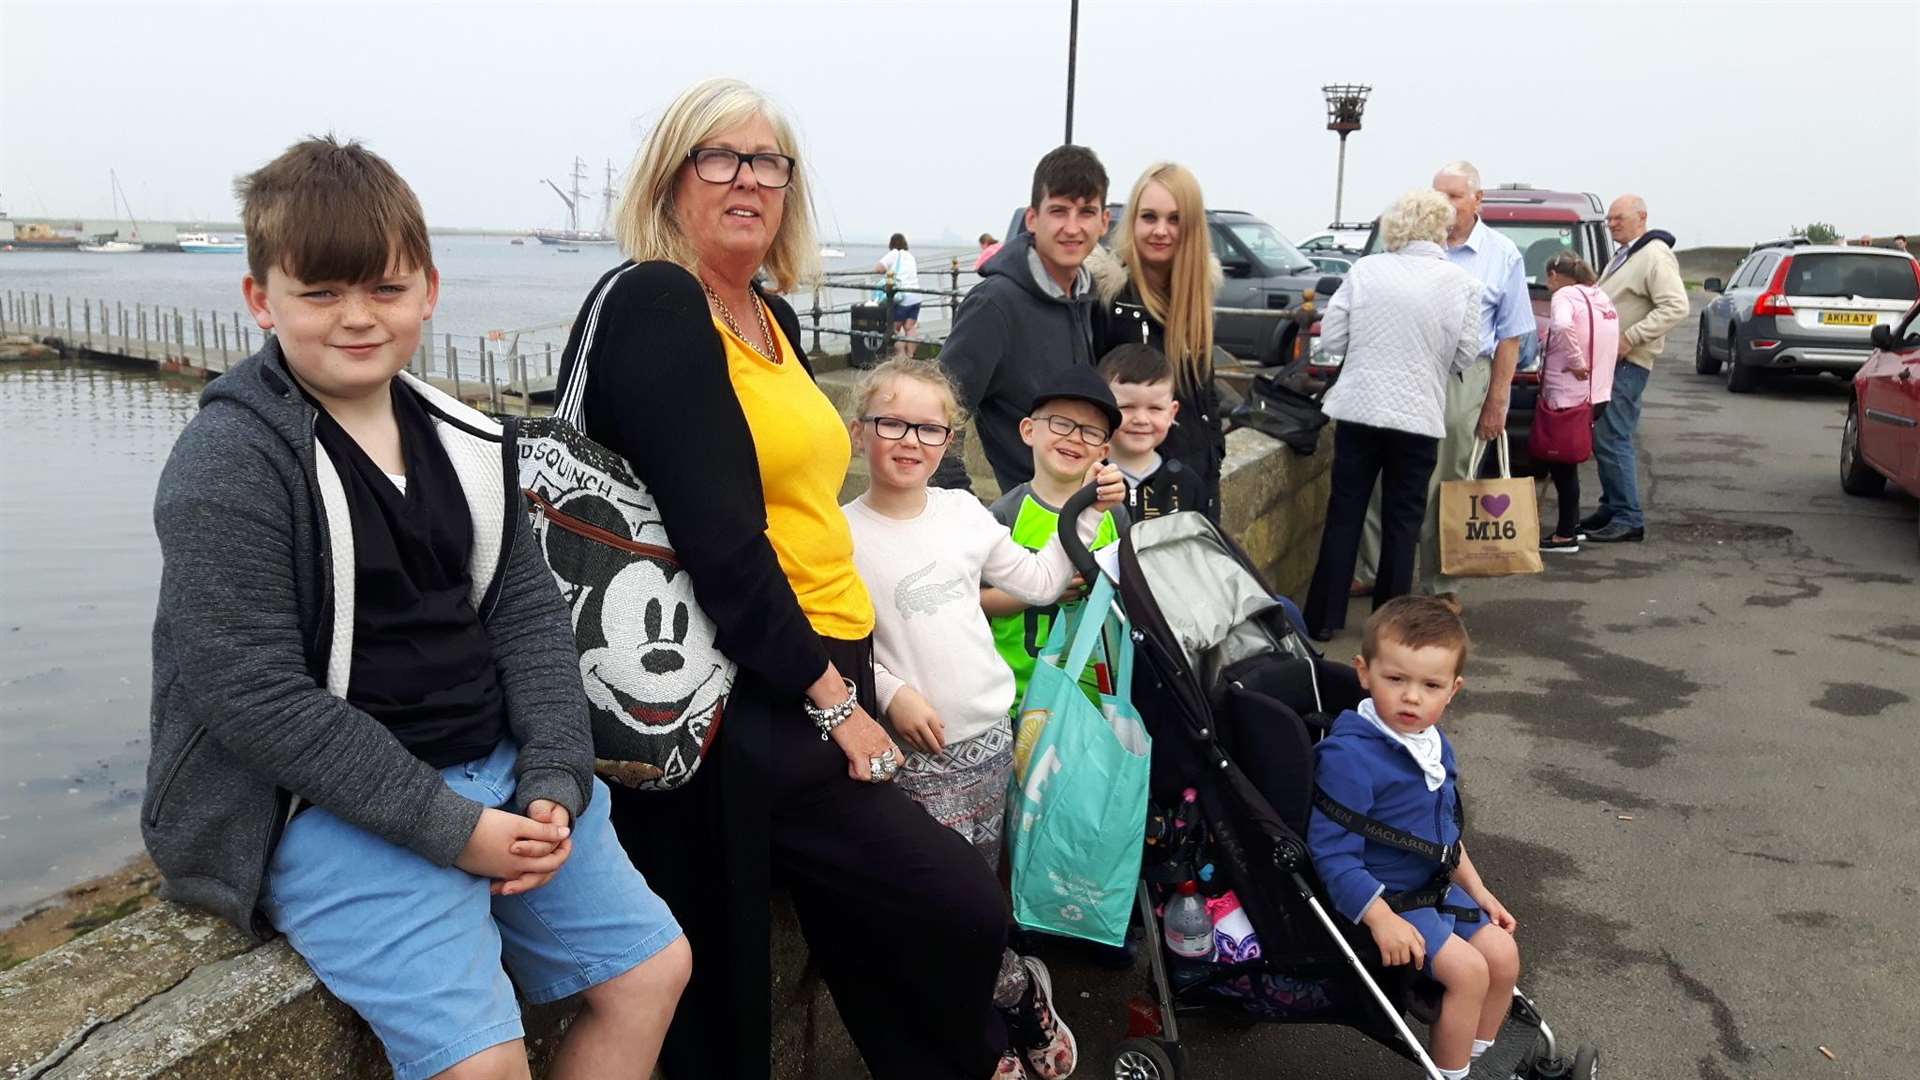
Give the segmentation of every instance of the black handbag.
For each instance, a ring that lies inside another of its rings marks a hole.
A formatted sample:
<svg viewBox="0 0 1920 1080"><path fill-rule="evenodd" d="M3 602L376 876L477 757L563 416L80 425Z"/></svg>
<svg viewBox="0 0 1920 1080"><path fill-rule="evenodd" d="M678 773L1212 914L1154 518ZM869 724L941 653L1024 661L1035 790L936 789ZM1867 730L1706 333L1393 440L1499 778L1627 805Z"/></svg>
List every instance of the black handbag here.
<svg viewBox="0 0 1920 1080"><path fill-rule="evenodd" d="M1317 448L1320 431L1329 421L1317 400L1285 385L1275 375L1263 374L1254 376L1246 400L1234 408L1230 416L1236 427L1250 427L1279 440L1301 455L1312 455Z"/></svg>

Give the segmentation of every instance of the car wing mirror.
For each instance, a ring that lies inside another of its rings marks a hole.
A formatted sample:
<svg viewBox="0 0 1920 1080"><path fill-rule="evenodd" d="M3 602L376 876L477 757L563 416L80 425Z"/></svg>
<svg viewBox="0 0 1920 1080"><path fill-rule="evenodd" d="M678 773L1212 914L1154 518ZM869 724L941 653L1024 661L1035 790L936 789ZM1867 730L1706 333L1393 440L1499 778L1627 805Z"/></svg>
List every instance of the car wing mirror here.
<svg viewBox="0 0 1920 1080"><path fill-rule="evenodd" d="M1894 351L1897 347L1891 327L1885 324L1879 324L1874 327L1870 333L1871 343L1878 349L1890 351Z"/></svg>
<svg viewBox="0 0 1920 1080"><path fill-rule="evenodd" d="M1711 293L1725 293L1723 280L1717 277L1708 277L1703 284L1704 291Z"/></svg>
<svg viewBox="0 0 1920 1080"><path fill-rule="evenodd" d="M1323 297L1329 297L1338 290L1342 282L1342 277L1329 274L1319 278L1315 287L1316 295Z"/></svg>
<svg viewBox="0 0 1920 1080"><path fill-rule="evenodd" d="M1246 277L1250 275L1252 268L1250 261L1240 259L1224 259L1221 263L1223 274L1228 277Z"/></svg>

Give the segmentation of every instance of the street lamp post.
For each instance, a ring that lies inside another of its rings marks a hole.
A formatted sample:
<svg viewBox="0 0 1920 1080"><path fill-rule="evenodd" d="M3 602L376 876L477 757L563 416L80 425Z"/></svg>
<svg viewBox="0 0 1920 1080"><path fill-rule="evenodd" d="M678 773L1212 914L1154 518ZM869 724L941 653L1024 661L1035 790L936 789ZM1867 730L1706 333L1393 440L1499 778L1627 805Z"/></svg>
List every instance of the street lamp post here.
<svg viewBox="0 0 1920 1080"><path fill-rule="evenodd" d="M1070 145L1073 141L1073 123L1076 67L1077 61L1077 32L1079 0L1071 0L1070 12L1069 52L1067 70L1065 132L1064 142Z"/></svg>
<svg viewBox="0 0 1920 1080"><path fill-rule="evenodd" d="M1328 110L1328 130L1337 132L1340 140L1336 186L1336 208L1334 218L1335 225L1342 222L1345 147L1349 134L1361 128L1363 112L1371 86L1351 84L1335 84L1322 87Z"/></svg>

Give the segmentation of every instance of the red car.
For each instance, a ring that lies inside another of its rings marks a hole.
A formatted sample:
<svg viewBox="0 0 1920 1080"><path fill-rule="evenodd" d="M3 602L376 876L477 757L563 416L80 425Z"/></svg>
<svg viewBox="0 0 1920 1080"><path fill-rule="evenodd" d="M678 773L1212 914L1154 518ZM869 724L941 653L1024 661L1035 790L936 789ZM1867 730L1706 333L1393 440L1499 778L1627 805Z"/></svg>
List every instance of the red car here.
<svg viewBox="0 0 1920 1080"><path fill-rule="evenodd" d="M1873 350L1854 378L1852 397L1843 432L1841 459L1841 484L1846 493L1865 496L1878 495L1889 481L1915 496L1920 496L1920 301L1914 302L1895 327L1882 324L1872 331Z"/></svg>

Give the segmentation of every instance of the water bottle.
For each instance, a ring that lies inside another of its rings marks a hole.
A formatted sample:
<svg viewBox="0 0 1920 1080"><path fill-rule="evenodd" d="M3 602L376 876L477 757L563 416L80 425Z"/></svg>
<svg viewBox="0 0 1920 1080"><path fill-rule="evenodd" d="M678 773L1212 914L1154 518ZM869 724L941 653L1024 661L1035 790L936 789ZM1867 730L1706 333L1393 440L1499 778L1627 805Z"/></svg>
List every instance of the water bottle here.
<svg viewBox="0 0 1920 1080"><path fill-rule="evenodd" d="M1196 881L1186 881L1179 886L1175 898L1165 906L1163 918L1163 932L1168 949L1177 960L1208 962L1213 959L1215 950L1214 923L1204 900L1199 894Z"/></svg>

